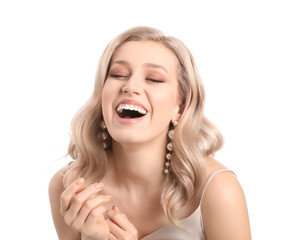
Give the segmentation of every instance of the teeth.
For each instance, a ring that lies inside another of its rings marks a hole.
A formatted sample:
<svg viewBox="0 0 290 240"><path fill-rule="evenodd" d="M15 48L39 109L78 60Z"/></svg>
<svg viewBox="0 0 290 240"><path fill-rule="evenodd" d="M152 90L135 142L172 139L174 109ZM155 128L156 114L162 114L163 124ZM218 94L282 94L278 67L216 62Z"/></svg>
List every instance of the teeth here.
<svg viewBox="0 0 290 240"><path fill-rule="evenodd" d="M126 104L120 104L117 109L117 112L121 113L124 109L127 110L136 111L140 113L141 114L145 115L147 112L146 110L139 106Z"/></svg>

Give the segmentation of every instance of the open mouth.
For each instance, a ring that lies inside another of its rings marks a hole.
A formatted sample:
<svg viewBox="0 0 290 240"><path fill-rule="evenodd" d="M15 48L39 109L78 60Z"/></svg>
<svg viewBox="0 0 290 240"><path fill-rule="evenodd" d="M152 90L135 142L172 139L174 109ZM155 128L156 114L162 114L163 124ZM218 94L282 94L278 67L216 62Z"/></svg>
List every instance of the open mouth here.
<svg viewBox="0 0 290 240"><path fill-rule="evenodd" d="M139 118L145 116L147 113L147 111L143 108L139 106L135 105L127 104L120 104L117 108L117 110L116 110L119 117L128 119Z"/></svg>

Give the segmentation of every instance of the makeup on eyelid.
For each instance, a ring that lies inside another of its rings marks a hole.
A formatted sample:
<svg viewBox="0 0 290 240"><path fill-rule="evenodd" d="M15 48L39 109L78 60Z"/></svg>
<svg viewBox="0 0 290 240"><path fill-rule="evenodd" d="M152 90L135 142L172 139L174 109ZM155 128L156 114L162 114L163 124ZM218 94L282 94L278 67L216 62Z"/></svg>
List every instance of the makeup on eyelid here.
<svg viewBox="0 0 290 240"><path fill-rule="evenodd" d="M131 65L129 62L121 60L118 61L114 61L111 66L110 68L110 72L120 72L118 71L124 72L122 71L127 72L128 69L131 73ZM145 72L152 72L150 71L156 72L159 74L163 75L165 74L163 73L168 74L168 72L165 67L162 66L157 64L151 63L146 63L142 65L142 69L143 68Z"/></svg>
<svg viewBox="0 0 290 240"><path fill-rule="evenodd" d="M144 79L153 81L154 82L165 82L163 81L167 79L166 78L163 74L154 72L148 72L150 73L145 72L144 77ZM131 73L129 73L121 71L116 71L112 70L114 71L110 71L108 76L114 78L129 78L131 75Z"/></svg>

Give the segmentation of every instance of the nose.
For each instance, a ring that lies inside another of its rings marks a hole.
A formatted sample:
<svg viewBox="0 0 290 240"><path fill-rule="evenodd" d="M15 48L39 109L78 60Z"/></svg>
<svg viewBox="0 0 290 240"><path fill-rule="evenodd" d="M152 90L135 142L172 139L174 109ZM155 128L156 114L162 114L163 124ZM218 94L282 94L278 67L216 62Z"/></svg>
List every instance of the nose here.
<svg viewBox="0 0 290 240"><path fill-rule="evenodd" d="M126 94L132 94L139 95L143 93L142 87L140 83L135 79L129 78L131 79L127 80L122 88L122 92Z"/></svg>

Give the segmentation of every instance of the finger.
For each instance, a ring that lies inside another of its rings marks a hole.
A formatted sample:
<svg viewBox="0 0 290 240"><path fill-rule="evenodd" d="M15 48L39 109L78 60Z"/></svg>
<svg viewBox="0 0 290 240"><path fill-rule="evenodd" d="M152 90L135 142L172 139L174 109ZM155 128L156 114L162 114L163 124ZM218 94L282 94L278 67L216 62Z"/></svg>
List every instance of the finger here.
<svg viewBox="0 0 290 240"><path fill-rule="evenodd" d="M106 221L109 227L110 231L110 232L112 235L112 237L115 237L117 239L122 239L122 235L123 237L126 233L126 231L122 229L114 222L110 219L106 219Z"/></svg>
<svg viewBox="0 0 290 240"><path fill-rule="evenodd" d="M101 206L92 210L84 224L80 228L76 230L82 233L88 237L92 237L92 239L108 239L108 234L110 230L104 218L104 214L107 210L107 208L102 205Z"/></svg>
<svg viewBox="0 0 290 240"><path fill-rule="evenodd" d="M96 197L88 200L85 202L78 214L77 218L73 221L72 225L76 228L83 225L92 210L99 207L103 204L107 202L111 201L112 197L108 195L100 195ZM107 211L107 208L106 209Z"/></svg>
<svg viewBox="0 0 290 240"><path fill-rule="evenodd" d="M104 206L102 205L92 210L86 220L85 223L88 226L95 226L98 221L103 220L104 220L104 214L107 210L108 209Z"/></svg>
<svg viewBox="0 0 290 240"><path fill-rule="evenodd" d="M84 188L84 179L82 178L80 178L76 180L68 187L66 189L61 195L60 200L60 206L61 204L60 211L63 216L64 214L68 209L70 207L71 201L74 195L79 192L83 190Z"/></svg>
<svg viewBox="0 0 290 240"><path fill-rule="evenodd" d="M115 228L112 229L115 229L118 233L119 231L120 233L119 228L121 229L128 232L132 233L133 235L137 235L137 231L134 225L130 222L125 214L121 213L119 209L114 206L113 209L108 210L106 214L108 218L118 226L120 228L113 227Z"/></svg>
<svg viewBox="0 0 290 240"><path fill-rule="evenodd" d="M118 213L122 213L121 212L117 206L113 205L112 209Z"/></svg>
<svg viewBox="0 0 290 240"><path fill-rule="evenodd" d="M103 184L101 183L97 183L93 184L88 187L81 192L75 195L75 196L72 200L70 207L65 213L64 215L65 219L65 222L69 225L72 223L78 214L80 210L83 205L90 197L99 192L103 189Z"/></svg>
<svg viewBox="0 0 290 240"><path fill-rule="evenodd" d="M119 240L111 233L109 233L109 238L107 239L112 240Z"/></svg>

